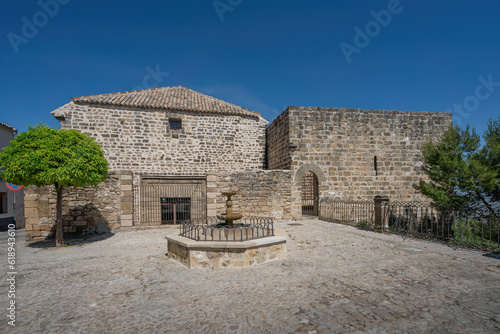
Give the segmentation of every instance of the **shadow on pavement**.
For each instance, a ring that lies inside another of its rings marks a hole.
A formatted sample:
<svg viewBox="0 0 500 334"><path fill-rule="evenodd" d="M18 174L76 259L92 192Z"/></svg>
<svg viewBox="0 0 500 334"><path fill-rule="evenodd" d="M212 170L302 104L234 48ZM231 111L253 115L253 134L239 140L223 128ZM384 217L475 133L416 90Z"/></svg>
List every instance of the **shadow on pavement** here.
<svg viewBox="0 0 500 334"><path fill-rule="evenodd" d="M486 253L488 254L484 254L483 256L493 258L500 260L500 253Z"/></svg>
<svg viewBox="0 0 500 334"><path fill-rule="evenodd" d="M114 236L115 234L111 232L108 232L99 234L79 235L64 235L64 247L72 246L76 246L86 244L102 241ZM32 242L26 244L27 247L36 248L56 248L56 243L54 237L50 238L50 239Z"/></svg>

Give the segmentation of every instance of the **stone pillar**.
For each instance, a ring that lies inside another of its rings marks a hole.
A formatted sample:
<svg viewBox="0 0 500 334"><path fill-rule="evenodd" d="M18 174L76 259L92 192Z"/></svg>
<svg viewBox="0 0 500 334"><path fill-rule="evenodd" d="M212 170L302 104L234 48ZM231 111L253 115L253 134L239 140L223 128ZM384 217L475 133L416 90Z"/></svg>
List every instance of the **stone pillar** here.
<svg viewBox="0 0 500 334"><path fill-rule="evenodd" d="M217 174L214 172L207 172L207 217L215 217L217 213L217 202L216 202L218 186L217 185Z"/></svg>
<svg viewBox="0 0 500 334"><path fill-rule="evenodd" d="M119 178L121 194L120 200L121 208L120 222L121 226L126 227L134 226L133 215L133 204L132 175L133 177L132 171L128 170L126 171L121 171Z"/></svg>
<svg viewBox="0 0 500 334"><path fill-rule="evenodd" d="M14 194L14 204L15 208L14 210L16 225L16 229L21 229L25 227L24 205L24 189L20 189L22 190L15 191Z"/></svg>
<svg viewBox="0 0 500 334"><path fill-rule="evenodd" d="M389 201L389 199L381 196L375 196L374 200L375 220L375 230L378 232L382 232L386 224L387 218L386 212L386 208L384 206L383 208L383 203Z"/></svg>
<svg viewBox="0 0 500 334"><path fill-rule="evenodd" d="M24 204L26 226L26 241L36 237L40 237L40 233L35 233L34 226L38 224L39 219L37 207L37 201L38 195L31 190L35 186L31 186L30 191L25 193Z"/></svg>

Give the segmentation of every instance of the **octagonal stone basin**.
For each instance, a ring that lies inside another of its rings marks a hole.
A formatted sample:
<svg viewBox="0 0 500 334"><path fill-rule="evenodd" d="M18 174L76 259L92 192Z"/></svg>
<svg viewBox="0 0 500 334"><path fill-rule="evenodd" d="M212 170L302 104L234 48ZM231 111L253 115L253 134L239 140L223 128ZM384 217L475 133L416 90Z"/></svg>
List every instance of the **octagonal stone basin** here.
<svg viewBox="0 0 500 334"><path fill-rule="evenodd" d="M181 236L177 233L167 236L168 244L168 256L173 259L190 268L208 268L215 269L227 267L248 267L272 261L286 258L286 235L283 230L275 229L275 236L252 240L238 242L230 241L197 241Z"/></svg>

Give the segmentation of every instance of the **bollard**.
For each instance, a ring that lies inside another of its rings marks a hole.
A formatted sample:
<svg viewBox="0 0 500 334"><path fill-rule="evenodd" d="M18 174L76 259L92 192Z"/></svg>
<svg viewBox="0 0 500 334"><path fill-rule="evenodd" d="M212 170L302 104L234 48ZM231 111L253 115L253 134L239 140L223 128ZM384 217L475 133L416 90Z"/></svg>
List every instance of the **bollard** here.
<svg viewBox="0 0 500 334"><path fill-rule="evenodd" d="M387 224L387 208L384 206L383 208L383 203L389 201L389 199L388 198L377 195L374 199L375 221L374 227L376 232L382 232L386 226Z"/></svg>

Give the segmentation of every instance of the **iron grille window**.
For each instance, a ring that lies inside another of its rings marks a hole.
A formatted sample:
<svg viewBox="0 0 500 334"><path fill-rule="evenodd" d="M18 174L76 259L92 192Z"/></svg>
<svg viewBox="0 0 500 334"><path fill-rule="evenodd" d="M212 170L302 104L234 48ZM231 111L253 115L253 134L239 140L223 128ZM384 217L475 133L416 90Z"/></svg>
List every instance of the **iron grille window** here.
<svg viewBox="0 0 500 334"><path fill-rule="evenodd" d="M139 210L140 220L139 225L156 226L166 224L174 224L181 223L183 218L189 219L206 217L207 208L206 179L193 179L178 177L180 178L145 178L141 180L141 185L139 190L140 196L140 205ZM173 211L175 205L175 215Z"/></svg>
<svg viewBox="0 0 500 334"><path fill-rule="evenodd" d="M161 209L161 216L163 224L175 224L191 218L191 198L186 197L184 198L176 198L160 197Z"/></svg>
<svg viewBox="0 0 500 334"><path fill-rule="evenodd" d="M182 129L182 120L176 120L170 119L169 122L169 126L170 130L178 130Z"/></svg>

